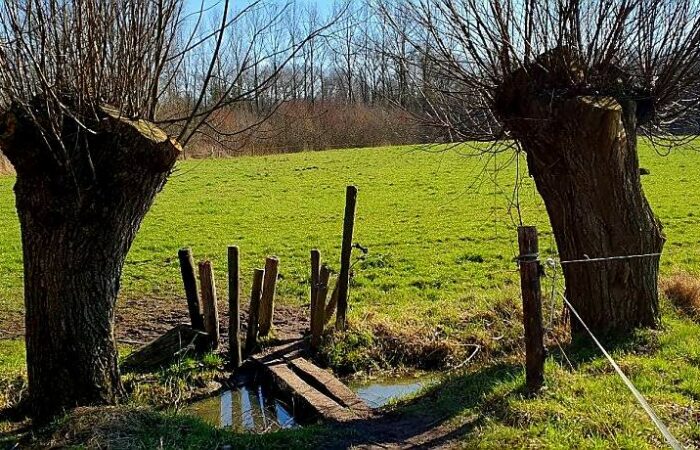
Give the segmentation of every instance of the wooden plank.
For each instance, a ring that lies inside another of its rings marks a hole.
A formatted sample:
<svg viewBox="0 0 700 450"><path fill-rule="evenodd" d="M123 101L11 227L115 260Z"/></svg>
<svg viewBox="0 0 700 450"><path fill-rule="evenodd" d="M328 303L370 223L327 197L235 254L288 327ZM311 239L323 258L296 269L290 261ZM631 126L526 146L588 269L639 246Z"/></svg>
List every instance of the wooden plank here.
<svg viewBox="0 0 700 450"><path fill-rule="evenodd" d="M140 349L130 354L121 364L122 369L129 371L147 371L167 365L188 352L195 353L200 345L208 341L209 338L207 334L201 331L193 329L191 326L182 324L173 328Z"/></svg>
<svg viewBox="0 0 700 450"><path fill-rule="evenodd" d="M307 383L295 373L283 360L279 360L276 364L265 364L264 366L273 376L278 387L286 391L302 401L308 404L314 412L324 419L340 422L346 422L355 419L356 415L350 410L342 406Z"/></svg>
<svg viewBox="0 0 700 450"><path fill-rule="evenodd" d="M270 373L277 387L287 394L292 395L300 399L315 413L328 420L345 421L370 417L372 413L370 408L351 390L330 373L316 366L302 355L305 349L303 341L296 341L291 343L268 349L262 353L251 356L250 360L254 361Z"/></svg>
<svg viewBox="0 0 700 450"><path fill-rule="evenodd" d="M305 348L303 340L298 340L289 343L274 347L269 347L265 349L260 353L251 356L250 358L260 363L265 364L275 362L278 360L285 360L296 356L303 352Z"/></svg>
<svg viewBox="0 0 700 450"><path fill-rule="evenodd" d="M302 378L309 377L316 381L309 383L316 386L324 386L320 390L325 391L332 398L343 406L349 408L352 413L357 417L367 417L371 415L371 408L363 401L348 387L329 372L320 368L304 358L292 358L287 361L290 366L298 373L302 373Z"/></svg>

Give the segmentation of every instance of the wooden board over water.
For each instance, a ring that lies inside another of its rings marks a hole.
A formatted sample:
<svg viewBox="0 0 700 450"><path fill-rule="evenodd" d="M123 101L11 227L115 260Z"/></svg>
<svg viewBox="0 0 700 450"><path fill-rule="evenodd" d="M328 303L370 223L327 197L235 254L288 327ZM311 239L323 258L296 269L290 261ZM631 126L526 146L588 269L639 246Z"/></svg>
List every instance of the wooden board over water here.
<svg viewBox="0 0 700 450"><path fill-rule="evenodd" d="M341 422L367 418L372 414L371 409L352 391L330 373L318 367L303 357L303 348L300 341L284 346L271 349L266 352L252 357L272 378L277 388L304 403L320 417L326 420Z"/></svg>

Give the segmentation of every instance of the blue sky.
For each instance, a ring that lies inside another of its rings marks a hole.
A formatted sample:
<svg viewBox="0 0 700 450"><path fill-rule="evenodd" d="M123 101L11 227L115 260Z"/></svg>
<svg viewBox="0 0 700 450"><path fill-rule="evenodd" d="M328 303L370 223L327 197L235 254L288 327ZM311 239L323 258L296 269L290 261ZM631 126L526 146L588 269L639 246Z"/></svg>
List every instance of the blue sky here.
<svg viewBox="0 0 700 450"><path fill-rule="evenodd" d="M300 5L316 4L321 12L331 11L333 4L333 0L295 0ZM201 0L185 0L186 3L189 9L196 10L201 5ZM253 0L233 0L233 3L237 9L250 4ZM222 3L223 0L205 0L205 4L214 5L218 3ZM264 0L270 2L276 2L280 4L284 4L288 2L288 0Z"/></svg>

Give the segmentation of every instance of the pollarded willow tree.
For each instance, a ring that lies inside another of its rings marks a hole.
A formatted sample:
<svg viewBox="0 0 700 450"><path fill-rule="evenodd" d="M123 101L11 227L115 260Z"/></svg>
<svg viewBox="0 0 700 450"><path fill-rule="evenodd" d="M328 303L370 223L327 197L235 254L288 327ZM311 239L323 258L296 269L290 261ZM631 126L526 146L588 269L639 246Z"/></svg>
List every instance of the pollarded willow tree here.
<svg viewBox="0 0 700 450"><path fill-rule="evenodd" d="M123 263L143 218L171 172L183 148L198 132L217 133L208 118L215 112L262 94L296 52L323 27L272 52L259 51L259 40L279 27L285 11L284 5L269 6L259 1L235 10L232 2L186 2L182 0L5 0L0 3L0 148L17 170L15 193L22 234L29 404L35 417L44 419L73 406L115 403L122 391L114 335L115 308ZM249 39L241 40L239 30L250 15L261 17L254 29L247 29ZM268 63L273 56L277 64L273 71Z"/></svg>
<svg viewBox="0 0 700 450"><path fill-rule="evenodd" d="M700 1L691 0L412 0L390 3L376 0L386 22L395 23L396 12L410 16L414 26L407 36L418 58L404 60L406 65L428 64L431 77L420 80L428 124L447 130L459 140L514 142L526 154L527 166L547 209L562 260L629 255L660 255L666 238L643 193L637 151L638 135L646 136L653 142L676 143L686 138L682 135L698 133L700 90ZM597 332L623 332L639 326L654 326L658 320L658 256L563 266L567 296L589 326Z"/></svg>

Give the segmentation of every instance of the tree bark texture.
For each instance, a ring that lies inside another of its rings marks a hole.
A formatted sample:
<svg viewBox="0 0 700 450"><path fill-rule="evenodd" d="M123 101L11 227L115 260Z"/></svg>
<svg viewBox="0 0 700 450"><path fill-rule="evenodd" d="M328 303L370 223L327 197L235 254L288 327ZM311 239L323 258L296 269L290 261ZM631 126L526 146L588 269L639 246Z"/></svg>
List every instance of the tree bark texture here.
<svg viewBox="0 0 700 450"><path fill-rule="evenodd" d="M11 109L0 117L0 147L15 167L17 174L15 187L16 205L21 227L24 262L24 287L26 322L26 344L30 408L36 418L47 418L74 406L116 403L121 392L121 388L113 326L116 303L124 261L143 218L151 206L155 196L162 188L181 150L179 145L150 123L122 118L114 109L99 108L97 116L85 122L91 131L82 130L73 119L66 118L59 138L46 137L40 125L17 109Z"/></svg>
<svg viewBox="0 0 700 450"><path fill-rule="evenodd" d="M518 71L504 83L497 98L498 108L504 122L526 154L529 171L544 201L552 226L560 256L563 261L604 257L661 253L665 240L660 223L654 215L644 195L640 178L636 133L643 105L630 98L618 98L613 94L594 96L576 94L577 80L581 70L572 59L545 54L539 61L540 66ZM641 258L562 264L567 297L593 332L606 333L625 332L636 327L656 325L659 317L658 288L659 256ZM573 331L582 331L581 325L572 320Z"/></svg>

